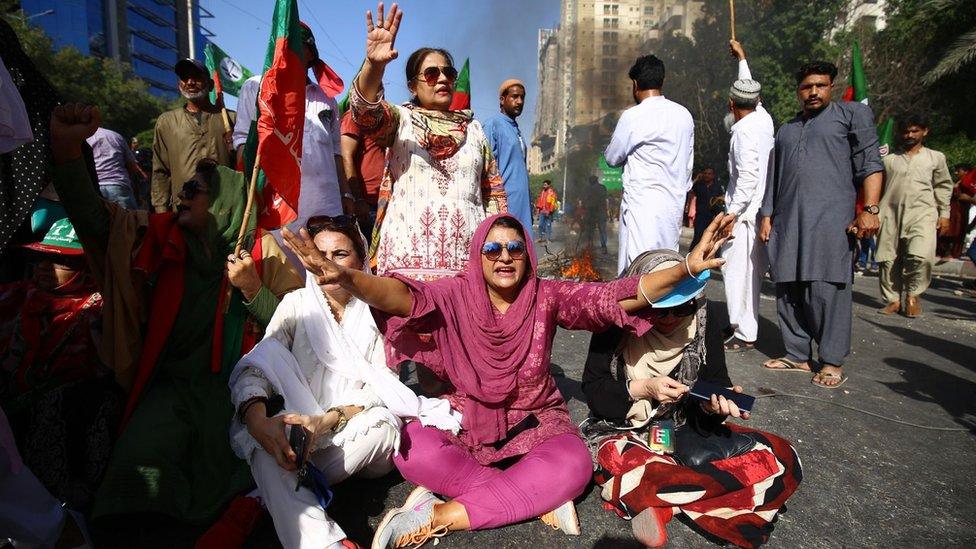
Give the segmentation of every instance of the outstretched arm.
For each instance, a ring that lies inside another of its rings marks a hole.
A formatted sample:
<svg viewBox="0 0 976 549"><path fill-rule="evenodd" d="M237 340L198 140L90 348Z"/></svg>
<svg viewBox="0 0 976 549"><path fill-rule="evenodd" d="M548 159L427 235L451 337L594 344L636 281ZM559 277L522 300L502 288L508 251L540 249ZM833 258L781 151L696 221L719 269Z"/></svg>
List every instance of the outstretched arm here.
<svg viewBox="0 0 976 549"><path fill-rule="evenodd" d="M636 312L669 293L682 281L690 275L695 276L708 269L721 267L726 261L716 256L722 245L731 238L731 231L737 216L729 214L718 214L706 229L699 243L686 257L684 262L667 269L643 275L638 286L638 295L619 301L620 306L628 313Z"/></svg>
<svg viewBox="0 0 976 549"><path fill-rule="evenodd" d="M375 276L362 271L346 268L335 263L325 257L315 246L307 230L302 228L297 235L286 228L282 228L282 234L286 246L295 253L307 270L317 277L318 285L339 284L357 298L374 308L394 316L405 317L409 315L413 306L413 298L406 284L394 278Z"/></svg>
<svg viewBox="0 0 976 549"><path fill-rule="evenodd" d="M377 17L374 23L372 11L367 11L366 18L367 35L366 54L366 59L355 81L359 91L367 101L373 102L377 101L382 85L382 80L386 65L398 57L398 53L394 45L403 12L399 11L397 3L392 4L389 12L384 19L384 3L379 2L377 8Z"/></svg>

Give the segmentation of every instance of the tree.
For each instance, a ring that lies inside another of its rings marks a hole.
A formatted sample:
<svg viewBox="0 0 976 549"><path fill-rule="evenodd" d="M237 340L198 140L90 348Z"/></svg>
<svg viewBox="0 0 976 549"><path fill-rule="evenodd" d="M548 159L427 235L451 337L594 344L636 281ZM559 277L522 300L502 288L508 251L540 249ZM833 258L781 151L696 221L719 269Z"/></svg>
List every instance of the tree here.
<svg viewBox="0 0 976 549"><path fill-rule="evenodd" d="M63 48L55 52L50 38L39 28L31 25L20 10L15 10L13 0L0 0L0 10L14 29L24 51L60 94L64 101L98 105L101 109L105 126L129 137L153 127L155 120L167 107L167 103L149 93L146 83L134 76L129 65L110 59L84 55L72 47Z"/></svg>

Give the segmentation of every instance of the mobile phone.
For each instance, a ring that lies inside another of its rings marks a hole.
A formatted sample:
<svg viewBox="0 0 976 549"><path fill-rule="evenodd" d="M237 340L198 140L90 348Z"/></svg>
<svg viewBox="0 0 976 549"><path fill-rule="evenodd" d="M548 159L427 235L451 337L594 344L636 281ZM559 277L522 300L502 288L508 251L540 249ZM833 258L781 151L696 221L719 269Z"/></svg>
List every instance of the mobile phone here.
<svg viewBox="0 0 976 549"><path fill-rule="evenodd" d="M703 381L697 381L690 391L690 396L706 402L710 401L712 395L723 396L727 399L735 403L741 411L751 412L753 405L755 401L755 397L742 393L737 393L727 388L711 383Z"/></svg>
<svg viewBox="0 0 976 549"><path fill-rule="evenodd" d="M290 427L289 440L289 445L296 455L296 464L300 469L303 465L306 452L308 434L302 425L293 425Z"/></svg>

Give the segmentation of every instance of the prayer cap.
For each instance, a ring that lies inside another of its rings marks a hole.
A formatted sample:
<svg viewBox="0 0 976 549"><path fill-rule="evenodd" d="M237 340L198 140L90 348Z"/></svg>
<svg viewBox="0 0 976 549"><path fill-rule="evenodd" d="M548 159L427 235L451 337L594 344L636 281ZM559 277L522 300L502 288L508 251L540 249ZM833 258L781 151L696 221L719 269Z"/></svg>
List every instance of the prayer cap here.
<svg viewBox="0 0 976 549"><path fill-rule="evenodd" d="M760 83L751 79L739 79L734 82L730 88L730 98L735 101L739 101L747 103L757 101L760 95L761 89Z"/></svg>
<svg viewBox="0 0 976 549"><path fill-rule="evenodd" d="M499 96L502 96L509 87L516 85L518 85L525 89L525 85L523 81L516 79L511 78L504 81L499 88Z"/></svg>

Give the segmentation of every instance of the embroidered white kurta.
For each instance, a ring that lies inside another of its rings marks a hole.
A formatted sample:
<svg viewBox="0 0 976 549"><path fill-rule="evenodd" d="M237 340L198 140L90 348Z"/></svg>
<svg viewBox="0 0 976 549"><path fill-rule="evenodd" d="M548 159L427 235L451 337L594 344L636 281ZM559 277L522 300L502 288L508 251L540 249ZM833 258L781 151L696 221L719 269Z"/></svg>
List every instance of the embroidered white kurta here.
<svg viewBox="0 0 976 549"><path fill-rule="evenodd" d="M686 108L661 96L653 96L645 99L639 104L623 112L604 155L610 166L623 166L623 191L620 209L618 272L623 271L641 252L662 248L677 250L686 196L691 187L691 175L693 166L694 126L692 116Z"/></svg>

